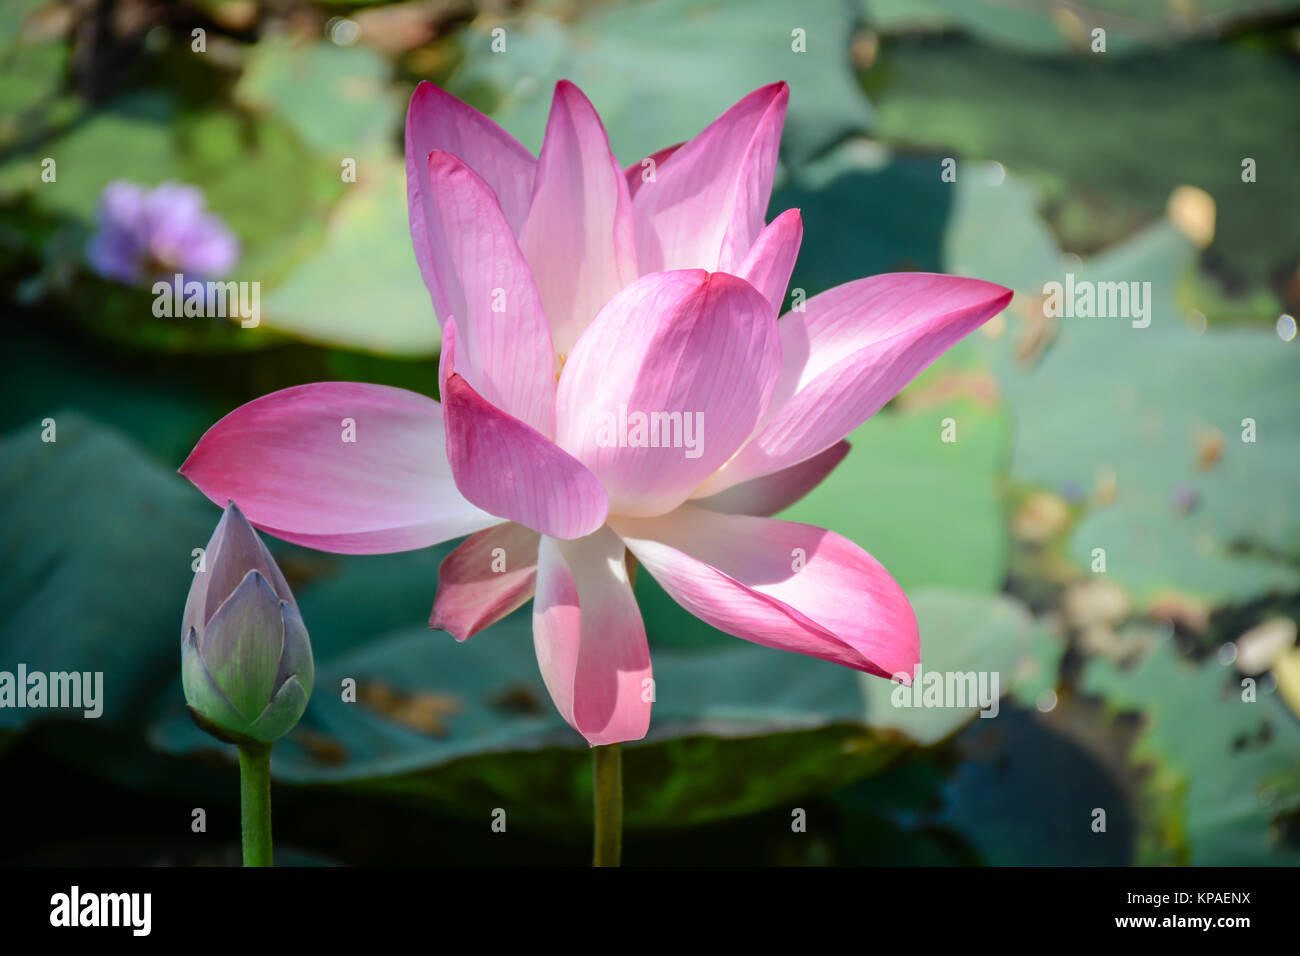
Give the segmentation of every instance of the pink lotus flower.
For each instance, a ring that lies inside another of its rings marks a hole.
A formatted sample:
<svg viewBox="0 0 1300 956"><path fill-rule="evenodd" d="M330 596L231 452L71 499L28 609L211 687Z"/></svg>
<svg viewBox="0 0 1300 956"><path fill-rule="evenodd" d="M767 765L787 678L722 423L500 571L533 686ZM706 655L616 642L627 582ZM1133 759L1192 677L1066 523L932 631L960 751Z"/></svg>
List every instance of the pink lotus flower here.
<svg viewBox="0 0 1300 956"><path fill-rule="evenodd" d="M693 139L622 170L592 105L573 84L560 82L538 159L489 119L426 82L412 96L406 131L410 224L417 259L444 331L439 402L399 388L350 383L320 383L276 391L233 411L208 431L180 470L218 504L233 498L256 527L289 541L344 554L396 552L471 534L442 564L431 624L464 640L532 599L535 645L542 676L561 715L593 745L639 739L647 732L654 693L646 634L629 579L627 550L681 606L720 630L766 646L802 653L882 676L911 675L920 658L917 623L902 589L867 551L830 530L769 518L815 487L848 453L845 438L939 355L1006 305L1012 292L984 281L930 274L892 274L857 280L818 295L777 321L803 231L797 209L764 223L788 96L784 83L753 91ZM698 423L693 448L670 439Z"/></svg>

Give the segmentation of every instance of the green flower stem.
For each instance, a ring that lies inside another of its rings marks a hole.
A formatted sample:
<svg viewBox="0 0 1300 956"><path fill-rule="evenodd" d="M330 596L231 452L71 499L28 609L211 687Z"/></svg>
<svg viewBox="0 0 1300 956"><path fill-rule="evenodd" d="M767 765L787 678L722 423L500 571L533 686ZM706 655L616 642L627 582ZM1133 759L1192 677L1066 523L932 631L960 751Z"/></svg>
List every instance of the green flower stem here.
<svg viewBox="0 0 1300 956"><path fill-rule="evenodd" d="M621 854L623 805L621 743L593 747L594 797L595 818L593 866L619 866Z"/></svg>
<svg viewBox="0 0 1300 956"><path fill-rule="evenodd" d="M239 745L241 788L241 818L243 861L244 867L273 866L271 828L270 771L270 745Z"/></svg>

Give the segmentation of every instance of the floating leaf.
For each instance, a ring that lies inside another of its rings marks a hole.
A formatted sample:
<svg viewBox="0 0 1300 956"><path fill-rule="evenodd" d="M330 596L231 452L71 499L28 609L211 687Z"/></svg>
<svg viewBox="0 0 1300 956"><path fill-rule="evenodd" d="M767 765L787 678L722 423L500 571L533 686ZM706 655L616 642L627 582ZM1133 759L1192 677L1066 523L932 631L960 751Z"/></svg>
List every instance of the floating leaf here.
<svg viewBox="0 0 1300 956"><path fill-rule="evenodd" d="M511 807L511 822L534 827L588 825L589 749L556 713L537 670L529 615L524 612L461 644L424 627L410 628L370 641L350 652L318 660L316 692L300 727L277 745L272 770L284 782L306 785L343 785L371 793L417 799L454 814L473 815L497 805ZM636 774L637 786L629 789L628 822L631 826L682 824L761 810L794 793L839 785L890 760L901 744L882 740L855 722L862 708L855 673L831 665L737 642L725 652L688 654L655 652L656 702L652 735L643 743L627 746L627 774ZM153 741L168 751L181 753L212 747L178 709L154 728ZM437 727L410 720L410 701L424 696L439 702ZM340 689L345 678L357 681L360 703L344 702ZM380 695L403 706L373 706L377 686ZM329 628L308 619L309 629Z"/></svg>
<svg viewBox="0 0 1300 956"><path fill-rule="evenodd" d="M994 160L1032 179L1052 202L1055 224L1069 247L1084 253L1124 238L1163 213L1173 188L1187 183L1209 192L1218 208L1210 257L1236 295L1223 309L1210 299L1196 303L1201 311L1235 321L1254 300L1247 290L1267 293L1276 273L1294 268L1300 243L1300 222L1277 211L1296 207L1300 197L1295 177L1267 173L1295 168L1295 70L1285 57L1237 45L1190 44L1137 57L1095 55L1065 59L1020 54L957 37L941 41L886 43L881 65L865 76L879 112L878 136L887 144L957 156L959 184L970 159ZM1274 304L1252 312L1258 320L1276 320L1276 296L1264 296ZM1255 160L1257 180L1243 183L1243 160Z"/></svg>
<svg viewBox="0 0 1300 956"><path fill-rule="evenodd" d="M161 686L178 679L179 621L191 578L191 549L204 546L214 523L214 513L198 493L168 469L146 458L117 432L98 426L72 412L53 412L56 441L42 441L43 426L37 421L5 436L0 445L0 549L5 572L0 593L0 670L12 673L23 663L29 671L102 673L101 727L139 721ZM0 726L14 730L38 719L81 718L80 712L12 709L0 708Z"/></svg>
<svg viewBox="0 0 1300 956"><path fill-rule="evenodd" d="M1277 15L1290 4L1256 0L1199 0L1195 3L1162 3L1134 4L1129 0L1089 0L1064 4L1008 4L999 0L864 0L872 26L884 32L934 31L960 29L990 43L1036 54L1058 52L1092 52L1094 29L1104 31L1105 53L1129 53L1149 46L1173 44L1193 35L1216 36L1231 29L1234 24L1248 25L1261 16Z"/></svg>
<svg viewBox="0 0 1300 956"><path fill-rule="evenodd" d="M161 369L147 363L129 364L108 362L102 347L75 348L56 336L45 336L42 329L18 328L12 331L0 361L0 430L23 429L23 434L39 434L38 422L63 407L98 416L95 428L108 427L121 431L171 469L180 463L206 428L230 408L224 400L207 397L194 388L193 372L171 366Z"/></svg>
<svg viewBox="0 0 1300 956"><path fill-rule="evenodd" d="M896 729L920 744L937 743L971 721L976 712L988 713L974 722L994 724L1001 719L999 698L1014 690L1019 699L1033 699L1040 691L1056 684L1058 663L1063 646L1017 602L1010 598L925 589L911 594L922 636L922 680L909 688L862 676L867 722L873 729ZM942 680L945 696L951 691L962 695L963 701L944 696L944 706L926 706L927 685ZM972 675L973 684L958 675Z"/></svg>
<svg viewBox="0 0 1300 956"><path fill-rule="evenodd" d="M1004 416L999 409L969 400L898 412L882 411L848 437L853 448L845 459L818 488L781 514L782 518L831 528L860 545L885 565L906 591L923 585L986 592L1000 588L1005 576L1007 555L1006 531L997 487L1007 454L1007 431ZM942 441L946 420L951 419L955 441Z"/></svg>
<svg viewBox="0 0 1300 956"><path fill-rule="evenodd" d="M1213 662L1193 664L1180 658L1171 642L1164 641L1134 668L1124 670L1104 658L1090 662L1084 675L1083 690L1103 697L1114 711L1138 711L1142 716L1142 729L1133 751L1134 768L1147 771L1142 780L1140 863L1238 866L1300 864L1300 849L1285 839L1282 820L1300 809L1300 775L1295 758L1300 749L1300 724L1276 697L1257 689L1258 699L1246 701L1236 673Z"/></svg>
<svg viewBox="0 0 1300 956"><path fill-rule="evenodd" d="M566 77L584 89L599 111L616 153L628 164L693 135L733 103L755 88L783 79L790 84L791 97L782 149L796 165L828 146L847 131L864 129L871 120L869 105L855 85L847 62L852 17L848 5L826 2L795 11L780 0L755 0L739 5L713 0L656 0L652 2L622 2L595 9L569 24L535 12L504 22L475 24L463 34L466 60L450 82L452 91L491 109L493 117L531 149L540 148L554 81ZM493 52L493 28L505 45L504 53ZM797 30L802 30L807 52L795 52Z"/></svg>
<svg viewBox="0 0 1300 956"><path fill-rule="evenodd" d="M323 42L306 44L282 38L268 38L257 44L236 90L237 99L249 105L271 108L296 128L303 140L319 151L342 158L370 154L385 147L385 141L399 125L403 103L388 84L389 67L382 57L363 46L341 46Z"/></svg>
<svg viewBox="0 0 1300 956"><path fill-rule="evenodd" d="M144 93L121 99L108 108L89 113L54 140L42 143L38 152L17 152L0 164L0 192L35 191L42 209L53 215L90 223L103 187L115 179L128 179L153 185L179 175L172 125L176 118L175 104L164 94ZM55 160L58 178L54 184L41 183L41 159L47 156Z"/></svg>
<svg viewBox="0 0 1300 956"><path fill-rule="evenodd" d="M1300 368L1300 354L1270 332L1212 330L1200 336L1185 322L1178 280L1193 267L1195 248L1175 227L1162 221L1102 255L1070 265L1058 255L1034 217L1028 192L1010 176L1002 186L962 189L948 255L957 270L1013 284L1021 291L1009 312L1014 323L1006 341L989 345L1015 426L1011 469L1015 480L1049 489L1091 489L1089 508L1072 533L1068 553L1080 569L1093 569L1103 548L1106 567L1145 610L1169 595L1186 595L1216 603L1243 601L1300 583L1300 574L1291 562L1300 559L1300 511L1289 492L1295 461L1300 460L1300 423L1291 412L1290 385ZM1069 272L1077 289L1092 283L1119 283L1144 298L1146 316L1044 318L1045 282L1064 283ZM996 195L1010 186L997 226L998 243L978 223L998 205ZM1032 351L1020 347L1039 322L1050 329ZM1211 461L1205 460L1204 435L1223 435Z"/></svg>
<svg viewBox="0 0 1300 956"><path fill-rule="evenodd" d="M834 148L802 169L775 190L769 206L770 217L789 208L800 208L805 231L791 286L810 297L836 285L869 275L893 271L941 271L942 240L953 200L953 187L940 181L938 160L896 156L867 140L855 139Z"/></svg>
<svg viewBox="0 0 1300 956"><path fill-rule="evenodd" d="M76 108L70 99L61 95L69 54L68 48L54 30L39 28L37 21L45 4L38 0L10 0L0 12L0 72L6 80L0 88L0 148L10 148L41 135L53 124L62 120Z"/></svg>
<svg viewBox="0 0 1300 956"><path fill-rule="evenodd" d="M359 166L358 180L333 212L324 245L266 297L263 306L268 326L313 341L395 355L418 356L436 353L440 340L438 324L414 259L408 227L402 165L396 161L374 159Z"/></svg>
<svg viewBox="0 0 1300 956"><path fill-rule="evenodd" d="M478 814L484 806L522 806L510 819L526 826L586 827L589 784L588 747L556 714L537 668L527 608L462 644L418 624L385 631L390 622L424 618L436 586L434 567L445 548L410 555L330 560L334 571L300 592L300 603L317 657L317 690L300 727L277 746L272 769L284 782L314 786L329 785L424 801L456 814ZM972 718L973 710L915 711L916 721L889 706L886 681L868 691L858 672L728 638L709 650L682 651L657 645L658 618L646 609L654 654L656 702L651 734L644 742L627 746L628 774L637 773L638 786L629 793L628 820L631 826L681 825L766 809L797 793L834 787L885 765L914 740L929 742ZM917 598L923 637L942 667L965 667L977 658L1005 672L1003 690L1019 681L1055 680L1055 666L1038 671L1031 644L1044 637L1010 600L938 593ZM153 742L170 753L212 748L174 702L152 731ZM398 609L372 619L354 602L356 593L368 594L367 606ZM355 702L343 699L348 680L355 681ZM862 722L880 712L881 728ZM763 765L763 775L745 769Z"/></svg>

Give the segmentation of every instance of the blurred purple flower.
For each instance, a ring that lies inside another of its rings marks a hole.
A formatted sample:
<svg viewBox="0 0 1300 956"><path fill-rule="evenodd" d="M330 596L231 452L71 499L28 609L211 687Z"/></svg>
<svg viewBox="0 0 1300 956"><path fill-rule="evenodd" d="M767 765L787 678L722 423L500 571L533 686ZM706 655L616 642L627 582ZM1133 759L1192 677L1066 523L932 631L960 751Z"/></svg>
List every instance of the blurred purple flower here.
<svg viewBox="0 0 1300 956"><path fill-rule="evenodd" d="M98 210L98 230L87 245L87 258L91 268L101 276L131 284L178 272L200 278L214 278L227 274L239 257L238 239L219 217L205 211L205 196L199 188L166 181L152 190L138 184L120 180L109 183L101 193Z"/></svg>

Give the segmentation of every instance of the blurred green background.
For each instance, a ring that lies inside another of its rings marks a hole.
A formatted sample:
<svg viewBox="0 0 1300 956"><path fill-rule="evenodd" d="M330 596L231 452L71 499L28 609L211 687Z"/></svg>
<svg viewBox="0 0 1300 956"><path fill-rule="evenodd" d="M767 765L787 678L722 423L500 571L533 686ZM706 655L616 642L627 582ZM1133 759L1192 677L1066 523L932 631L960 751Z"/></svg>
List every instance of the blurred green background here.
<svg viewBox="0 0 1300 956"><path fill-rule="evenodd" d="M998 671L1004 697L996 720L958 709L895 709L886 682L722 636L680 610L643 574L638 581L660 693L649 738L626 751L627 863L942 864L1291 864L1300 860L1300 509L1299 347L1286 317L1300 310L1300 4L1251 0L968 0L536 2L6 2L0 15L0 282L8 307L0 367L0 668L104 670L105 716L93 722L42 711L0 709L0 861L11 863L235 863L239 813L233 759L190 725L180 696L178 635L193 549L204 545L220 513L174 471L205 428L236 405L277 388L330 378L390 383L436 395L437 327L409 245L400 148L405 102L417 80L431 79L483 109L536 151L555 80L574 79L595 103L625 164L693 134L753 87L784 78L792 95L772 213L800 206L807 233L792 285L809 294L877 271L942 269L1015 287L1013 306L941 360L856 434L846 463L787 516L835 528L874 553L908 590L920 619L925 669ZM590 784L587 748L552 709L533 660L528 607L463 645L424 626L448 547L376 558L325 555L270 541L297 594L318 657L317 691L302 725L275 749L277 857L300 863L583 863L588 857ZM111 179L198 184L243 244L235 278L262 282L262 327L152 316L149 293L94 276L83 261L100 191ZM1043 283L1078 277L1152 283L1152 323L1042 317ZM356 677L362 700L345 705L331 689ZM190 832L192 808L208 810L207 833ZM58 442L39 441L45 417L58 421ZM507 810L507 834L490 830L496 807ZM791 832L794 809L807 811L807 833ZM41 181L44 158L57 160L57 181Z"/></svg>

